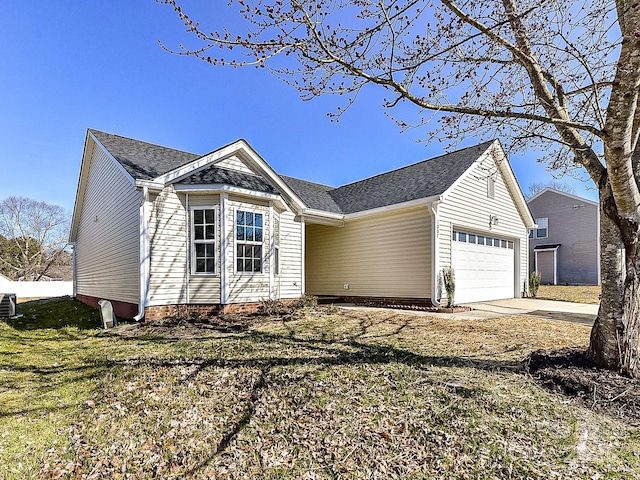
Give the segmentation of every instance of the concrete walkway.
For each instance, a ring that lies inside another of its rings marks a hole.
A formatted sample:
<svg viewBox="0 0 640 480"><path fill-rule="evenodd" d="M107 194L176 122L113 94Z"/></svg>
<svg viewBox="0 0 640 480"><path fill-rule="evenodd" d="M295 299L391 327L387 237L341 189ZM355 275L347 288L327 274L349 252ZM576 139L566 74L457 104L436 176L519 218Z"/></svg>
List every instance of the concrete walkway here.
<svg viewBox="0 0 640 480"><path fill-rule="evenodd" d="M515 298L508 299L467 304L474 311L487 313L493 317L507 315L526 315L557 320L569 321L582 324L592 325L598 311L598 305L538 299L534 298Z"/></svg>
<svg viewBox="0 0 640 480"><path fill-rule="evenodd" d="M526 315L552 320L568 321L591 326L598 312L598 305L576 303L528 298L509 299L472 303L463 305L470 307L471 311L452 313L429 312L397 309L387 309L375 308L375 310L386 310L400 313L416 315L433 316L442 318L466 320L495 318L503 316ZM336 306L347 309L371 309L374 307L363 307L350 304L337 304Z"/></svg>

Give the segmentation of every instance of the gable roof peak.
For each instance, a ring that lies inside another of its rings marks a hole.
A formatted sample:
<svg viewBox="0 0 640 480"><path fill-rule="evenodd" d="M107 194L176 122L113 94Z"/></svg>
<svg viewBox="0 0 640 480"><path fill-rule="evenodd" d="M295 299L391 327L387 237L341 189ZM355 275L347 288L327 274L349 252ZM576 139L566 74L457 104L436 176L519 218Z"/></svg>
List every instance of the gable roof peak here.
<svg viewBox="0 0 640 480"><path fill-rule="evenodd" d="M152 180L165 173L188 163L201 156L199 155L130 138L108 133L93 129L88 129L89 134L93 136L129 174L134 180Z"/></svg>

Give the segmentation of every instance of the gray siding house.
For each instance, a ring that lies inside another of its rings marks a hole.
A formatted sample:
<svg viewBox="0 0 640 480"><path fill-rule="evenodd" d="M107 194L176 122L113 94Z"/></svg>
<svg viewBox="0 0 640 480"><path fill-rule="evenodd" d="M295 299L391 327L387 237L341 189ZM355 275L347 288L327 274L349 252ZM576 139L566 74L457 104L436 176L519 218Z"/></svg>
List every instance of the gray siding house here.
<svg viewBox="0 0 640 480"><path fill-rule="evenodd" d="M531 271L539 271L542 284L598 285L600 277L599 264L599 207L598 203L573 195L550 188L547 188L537 194L527 202L538 227L530 232L529 251Z"/></svg>
<svg viewBox="0 0 640 480"><path fill-rule="evenodd" d="M337 188L279 175L242 139L205 155L192 154L90 129L86 139L70 235L74 250L74 296L94 306L101 299L111 300L118 316L140 319L162 317L184 309L203 313L254 307L266 299L294 299L306 294L438 305L444 295L441 283L442 268L452 266L456 274L456 303L521 296L528 273L528 232L535 224L499 141L483 143Z"/></svg>

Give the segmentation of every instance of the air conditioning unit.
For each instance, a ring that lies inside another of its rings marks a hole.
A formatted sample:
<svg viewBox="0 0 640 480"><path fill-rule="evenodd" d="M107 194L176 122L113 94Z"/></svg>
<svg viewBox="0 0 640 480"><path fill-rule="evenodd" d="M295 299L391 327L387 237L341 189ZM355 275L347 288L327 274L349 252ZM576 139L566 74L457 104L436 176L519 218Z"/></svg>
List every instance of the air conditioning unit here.
<svg viewBox="0 0 640 480"><path fill-rule="evenodd" d="M0 294L0 318L5 317L12 317L16 315L16 294Z"/></svg>

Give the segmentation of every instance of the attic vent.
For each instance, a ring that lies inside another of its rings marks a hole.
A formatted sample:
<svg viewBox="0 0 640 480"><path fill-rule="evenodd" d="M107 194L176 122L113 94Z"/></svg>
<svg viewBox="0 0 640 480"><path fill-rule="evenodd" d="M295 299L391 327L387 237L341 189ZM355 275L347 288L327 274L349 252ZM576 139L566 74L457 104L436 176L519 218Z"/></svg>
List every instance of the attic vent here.
<svg viewBox="0 0 640 480"><path fill-rule="evenodd" d="M16 315L16 294L0 294L0 317L12 317Z"/></svg>

